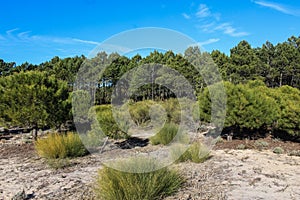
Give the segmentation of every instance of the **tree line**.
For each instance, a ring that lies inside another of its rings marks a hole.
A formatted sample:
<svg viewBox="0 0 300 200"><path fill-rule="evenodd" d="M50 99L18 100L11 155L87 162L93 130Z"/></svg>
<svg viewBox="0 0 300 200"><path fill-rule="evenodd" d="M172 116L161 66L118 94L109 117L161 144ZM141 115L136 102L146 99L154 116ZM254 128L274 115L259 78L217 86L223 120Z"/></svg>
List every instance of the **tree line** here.
<svg viewBox="0 0 300 200"><path fill-rule="evenodd" d="M250 95L254 102L248 101L249 104L255 104L251 109L261 113L266 106L272 108L272 102L259 102L264 99L256 94L255 90L263 90L264 96L270 96L266 91L285 90L292 91L289 101L289 106L285 100L276 103L281 110L285 105L289 110L290 114L286 114L286 118L292 118L299 114L295 95L297 95L300 88L300 37L292 36L284 42L275 45L268 41L260 47L254 48L246 41L242 41L230 50L230 56L217 50L210 52L201 52L198 47L190 47L182 54L176 54L170 50L164 53L154 51L144 58L138 54L130 58L114 53L108 55L104 52L99 52L94 58L88 59L84 56L78 56L62 59L56 56L49 61L37 65L26 62L18 66L13 62L6 62L0 59L0 125L13 126L27 126L39 128L44 127L58 127L64 122L72 119L71 100L72 92L76 82L76 75L84 64L92 69L103 63L110 63L95 82L88 84L91 92L95 93L93 101L98 105L111 103L111 99L116 93L126 95L129 81L122 81L127 72L139 66L150 67L154 69L160 65L165 65L175 70L185 77L199 96L204 94L209 84L203 75L209 70L209 66L216 65L221 75L222 80L226 81L227 90L234 93L228 93L228 109L232 103L236 105L243 102L240 95L233 96L240 92L245 98ZM163 100L177 97L170 89L155 83L159 73L163 74L165 72L157 70L153 75L152 84L147 84L138 88L136 93L128 98L137 101L149 99ZM272 127L279 124L285 120L278 117L262 124L258 117L252 122L246 120L244 124L238 124L240 119L228 116L225 127L245 128L244 125L248 123L248 127L256 128L265 126ZM246 86L240 89L255 79L259 84L253 88ZM202 107L204 116L209 115L208 105ZM175 81L165 73L164 80ZM292 125L290 129L299 129L299 124L296 120L296 128ZM200 70L195 68L196 65L204 66ZM179 91L184 92L185 88L178 87ZM233 107L226 112L235 112ZM231 90L229 84L238 89ZM270 90L261 89L262 85ZM274 100L282 97L275 97L271 95ZM296 112L295 116L287 116L292 114ZM142 74L143 70L136 73ZM117 83L119 87L116 89Z"/></svg>

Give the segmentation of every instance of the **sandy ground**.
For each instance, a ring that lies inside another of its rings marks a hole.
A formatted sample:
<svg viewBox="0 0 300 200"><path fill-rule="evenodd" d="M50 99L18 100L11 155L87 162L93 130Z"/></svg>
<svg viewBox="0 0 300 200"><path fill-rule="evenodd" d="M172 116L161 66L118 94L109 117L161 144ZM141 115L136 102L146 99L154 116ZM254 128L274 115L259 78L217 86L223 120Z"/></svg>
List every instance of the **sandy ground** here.
<svg viewBox="0 0 300 200"><path fill-rule="evenodd" d="M222 149L212 151L212 158L201 164L197 164L188 162L176 165L182 172L187 180L183 188L175 195L166 199L170 200L181 199L232 199L236 200L241 199L268 199L277 200L300 199L300 157L294 157L284 154L278 155L268 150L261 151L255 150L232 150ZM3 144L0 147L0 199L10 199L17 193L24 189L28 199L94 199L92 188L98 170L101 166L103 160L112 159L114 155L128 154L128 152L143 151L152 147L140 147L132 149L124 149L116 148L104 152L100 157L93 155L75 159L69 161L69 166L62 169L56 169L50 168L46 161L38 157L35 152L32 144L15 145Z"/></svg>

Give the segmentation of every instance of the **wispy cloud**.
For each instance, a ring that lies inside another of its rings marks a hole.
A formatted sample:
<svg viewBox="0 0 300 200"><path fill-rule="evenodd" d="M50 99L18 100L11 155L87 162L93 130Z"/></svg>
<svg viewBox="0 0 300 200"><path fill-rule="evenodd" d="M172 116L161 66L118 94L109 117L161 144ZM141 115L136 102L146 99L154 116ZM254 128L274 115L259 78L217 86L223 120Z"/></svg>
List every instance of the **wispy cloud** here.
<svg viewBox="0 0 300 200"><path fill-rule="evenodd" d="M272 2L262 1L254 1L255 4L265 7L270 8L274 10L278 11L285 14L297 16L300 16L300 9L294 8L292 8L288 6Z"/></svg>
<svg viewBox="0 0 300 200"><path fill-rule="evenodd" d="M249 35L249 33L245 32L240 32L236 30L238 29L231 27L233 26L229 23L224 23L222 24L221 24L214 28L214 30L219 30L224 32L222 33L229 35L233 37L240 37Z"/></svg>
<svg viewBox="0 0 300 200"><path fill-rule="evenodd" d="M237 30L239 29L235 27L230 23L226 22L222 22L221 15L220 13L216 13L211 10L206 4L200 4L198 8L194 13L190 14L183 13L183 17L187 19L192 19L192 17L194 18L196 25L194 25L202 31L202 32L209 33L217 32L218 31L224 34L228 35L232 37L240 37L249 35L249 33L248 32Z"/></svg>
<svg viewBox="0 0 300 200"><path fill-rule="evenodd" d="M19 30L19 28L16 28L8 30L6 32L7 35L10 35L14 32Z"/></svg>
<svg viewBox="0 0 300 200"><path fill-rule="evenodd" d="M72 38L73 41L82 43L96 45L100 45L100 43L98 42L87 40L83 40L74 38L73 40Z"/></svg>
<svg viewBox="0 0 300 200"><path fill-rule="evenodd" d="M182 13L182 16L186 19L190 19L191 17L191 16L185 13Z"/></svg>
<svg viewBox="0 0 300 200"><path fill-rule="evenodd" d="M211 38L213 39L209 39L205 41L201 42L198 43L199 46L203 46L218 42L219 41L221 40L218 38Z"/></svg>
<svg viewBox="0 0 300 200"><path fill-rule="evenodd" d="M211 15L211 11L210 10L207 6L208 5L202 4L200 4L197 12L196 15L197 18L202 18L209 17Z"/></svg>
<svg viewBox="0 0 300 200"><path fill-rule="evenodd" d="M42 62L47 59L51 59L55 54L61 57L68 57L76 55L88 55L96 46L100 44L99 42L74 38L64 37L60 37L45 35L35 35L30 31L19 31L21 30L16 28L8 30L3 33L0 33L0 46L5 48L0 48L0 53L2 56L6 55L11 59L20 63L27 61L32 61L36 63ZM22 57L17 57L14 55L20 55L21 53ZM19 53L10 54L9 52L17 52ZM31 56L36 54L40 56L36 57Z"/></svg>
<svg viewBox="0 0 300 200"><path fill-rule="evenodd" d="M33 43L31 42L38 43L48 43L67 44L85 44L94 45L99 45L100 43L95 41L85 40L75 38L59 37L50 36L36 35L32 35L31 32L32 31L18 32L20 30L17 28L9 30L8 29L5 33L7 34L4 34L0 35L0 39L1 39L6 42L5 43L13 45L14 44L16 45L20 43Z"/></svg>

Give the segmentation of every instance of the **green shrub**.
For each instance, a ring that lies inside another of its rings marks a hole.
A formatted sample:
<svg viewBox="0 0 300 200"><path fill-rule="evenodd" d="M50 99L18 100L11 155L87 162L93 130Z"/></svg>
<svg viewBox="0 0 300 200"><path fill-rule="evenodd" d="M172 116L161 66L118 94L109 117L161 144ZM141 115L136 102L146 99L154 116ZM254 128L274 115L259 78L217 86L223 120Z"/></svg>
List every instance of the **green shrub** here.
<svg viewBox="0 0 300 200"><path fill-rule="evenodd" d="M243 144L239 144L237 147L237 149L242 150L246 149L246 146Z"/></svg>
<svg viewBox="0 0 300 200"><path fill-rule="evenodd" d="M262 149L267 147L270 145L266 142L261 140L259 140L254 143L254 144L257 148Z"/></svg>
<svg viewBox="0 0 300 200"><path fill-rule="evenodd" d="M150 111L151 106L157 104L163 107L164 110L166 114L166 120L169 124L170 122L174 123L179 124L181 119L181 111L180 106L177 99L169 99L165 101L157 101L147 100L133 103L129 105L129 111L132 119L135 123L135 124L139 126L142 125L146 125L150 122L151 118L149 111Z"/></svg>
<svg viewBox="0 0 300 200"><path fill-rule="evenodd" d="M174 138L177 134L179 134L178 137L179 140L182 135L183 137L183 135L178 128L179 128L178 125L177 125L173 123L166 123L162 129L157 133L154 136L150 137L150 140L151 144L156 145L161 144L166 145L170 143Z"/></svg>
<svg viewBox="0 0 300 200"><path fill-rule="evenodd" d="M167 118L168 122L170 122L174 123L179 124L181 120L181 112L180 105L178 101L178 99L171 98L163 102L163 104L162 104L165 109L167 114Z"/></svg>
<svg viewBox="0 0 300 200"><path fill-rule="evenodd" d="M174 147L171 151L171 155L173 159L176 159L176 162L183 162L190 161L196 163L201 163L205 161L210 158L210 151L207 149L208 148L200 143L196 142L192 144L184 151L186 147L183 145L179 144Z"/></svg>
<svg viewBox="0 0 300 200"><path fill-rule="evenodd" d="M96 112L98 122L104 135L114 139L128 138L127 132L129 127L129 125L127 124L122 125L121 129L119 126L119 124L117 124L114 118L111 105L101 105L99 106L95 106L94 108ZM117 115L121 115L123 113L116 113Z"/></svg>
<svg viewBox="0 0 300 200"><path fill-rule="evenodd" d="M276 147L273 149L273 153L277 154L281 154L285 152L284 151L281 147Z"/></svg>
<svg viewBox="0 0 300 200"><path fill-rule="evenodd" d="M94 149L103 145L104 137L99 130L99 132L96 131L98 130L90 130L92 131L88 131L87 134L83 134L80 136L84 145L89 149L91 148Z"/></svg>
<svg viewBox="0 0 300 200"><path fill-rule="evenodd" d="M163 168L158 169L159 165L156 160L145 158L132 158L127 160L118 161L114 163L115 167L111 168L106 166L99 170L96 185L94 189L96 194L99 199L108 200L150 200L161 199L172 194L178 190L184 181L183 177L177 171L173 169ZM129 170L138 172L136 173L124 172ZM141 171L141 169L148 173L137 173ZM124 170L124 171L115 170L120 168Z"/></svg>
<svg viewBox="0 0 300 200"><path fill-rule="evenodd" d="M84 146L78 134L72 133L70 132L66 134L62 134L54 133L48 134L46 138L39 138L35 143L35 147L39 155L42 157L50 159L54 159L61 158L59 159L67 158L78 157L86 155L88 152Z"/></svg>
<svg viewBox="0 0 300 200"><path fill-rule="evenodd" d="M294 137L299 138L300 136L300 107L299 103L300 99L300 91L299 89L288 86L283 86L273 90L271 94L276 101L280 108L280 111L278 112L279 116L276 122L277 122L276 125L275 130L280 132L284 132L285 133L279 137L285 138Z"/></svg>
<svg viewBox="0 0 300 200"><path fill-rule="evenodd" d="M290 152L287 154L290 156L296 156L300 157L300 150L294 150Z"/></svg>
<svg viewBox="0 0 300 200"><path fill-rule="evenodd" d="M144 101L136 102L134 103L129 105L129 112L131 116L131 119L136 123L134 124L139 125L137 126L148 124L146 123L150 122L150 117L149 112L150 106L154 104L154 102L150 100L146 100L148 101Z"/></svg>
<svg viewBox="0 0 300 200"><path fill-rule="evenodd" d="M214 139L213 144L223 143L224 141L222 137L220 136L218 136L218 137Z"/></svg>

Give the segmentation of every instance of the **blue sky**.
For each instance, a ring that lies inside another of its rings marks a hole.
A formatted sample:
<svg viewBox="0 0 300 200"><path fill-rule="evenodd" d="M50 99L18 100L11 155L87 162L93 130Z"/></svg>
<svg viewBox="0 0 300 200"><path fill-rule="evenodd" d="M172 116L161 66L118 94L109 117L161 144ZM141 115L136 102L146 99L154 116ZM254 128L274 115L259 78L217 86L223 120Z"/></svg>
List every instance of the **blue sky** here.
<svg viewBox="0 0 300 200"><path fill-rule="evenodd" d="M104 40L123 31L137 28L150 27L158 27L172 29L184 33L195 40L208 51L218 49L228 54L230 49L242 40L246 40L254 47L260 46L268 40L275 44L282 42L292 35L300 36L300 0L294 0L212 0L191 0L171 1L167 0L135 1L67 0L46 0L42 1L38 0L9 0L1 2L0 23L0 58L8 62L14 61L20 64L26 61L36 64L49 60L55 56L65 57L79 55L86 55Z"/></svg>

